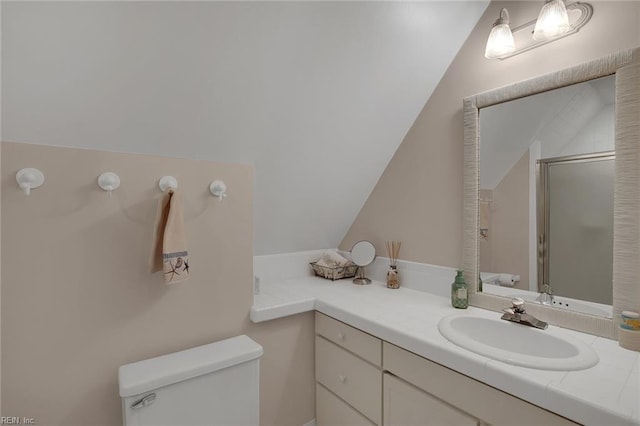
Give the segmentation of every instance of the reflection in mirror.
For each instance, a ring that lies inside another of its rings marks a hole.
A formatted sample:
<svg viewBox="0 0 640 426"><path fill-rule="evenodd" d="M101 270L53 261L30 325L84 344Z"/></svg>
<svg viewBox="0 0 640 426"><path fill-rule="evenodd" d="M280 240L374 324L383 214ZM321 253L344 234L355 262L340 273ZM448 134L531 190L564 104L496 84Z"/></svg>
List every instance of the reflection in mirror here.
<svg viewBox="0 0 640 426"><path fill-rule="evenodd" d="M615 131L615 75L589 81L482 108L479 114L480 129L479 264L483 292L510 297L516 296L565 309L611 317L613 244L613 203Z"/></svg>

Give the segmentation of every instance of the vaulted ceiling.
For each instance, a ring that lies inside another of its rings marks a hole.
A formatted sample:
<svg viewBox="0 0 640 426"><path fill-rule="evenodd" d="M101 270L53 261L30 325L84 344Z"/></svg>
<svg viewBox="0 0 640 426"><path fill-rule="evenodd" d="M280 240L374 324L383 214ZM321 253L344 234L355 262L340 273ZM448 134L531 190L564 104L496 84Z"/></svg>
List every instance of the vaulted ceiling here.
<svg viewBox="0 0 640 426"><path fill-rule="evenodd" d="M254 254L266 254L337 246L356 216L405 135L485 9L489 1L417 2L2 2L2 140L255 164L255 220Z"/></svg>

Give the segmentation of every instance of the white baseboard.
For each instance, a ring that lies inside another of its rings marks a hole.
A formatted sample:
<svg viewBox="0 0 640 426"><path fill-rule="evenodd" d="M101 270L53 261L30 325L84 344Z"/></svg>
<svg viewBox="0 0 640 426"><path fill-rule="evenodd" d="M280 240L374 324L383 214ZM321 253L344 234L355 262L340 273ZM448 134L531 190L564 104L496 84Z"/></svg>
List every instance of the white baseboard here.
<svg viewBox="0 0 640 426"><path fill-rule="evenodd" d="M315 418L311 420L304 424L303 426L316 426L316 420Z"/></svg>

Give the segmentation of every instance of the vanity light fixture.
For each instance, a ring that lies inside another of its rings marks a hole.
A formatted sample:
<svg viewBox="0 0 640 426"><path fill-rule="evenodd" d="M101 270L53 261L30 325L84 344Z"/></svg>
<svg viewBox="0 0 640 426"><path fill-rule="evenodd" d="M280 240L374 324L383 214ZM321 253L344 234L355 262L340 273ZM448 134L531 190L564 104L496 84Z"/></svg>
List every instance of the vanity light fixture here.
<svg viewBox="0 0 640 426"><path fill-rule="evenodd" d="M514 51L515 47L514 39L509 24L509 16L506 8L502 8L500 11L500 16L495 22L492 28L486 45L485 56L488 59L493 59L501 57Z"/></svg>
<svg viewBox="0 0 640 426"><path fill-rule="evenodd" d="M533 36L533 40L541 41L550 39L565 33L570 29L568 14L563 0L547 0L541 10L535 25Z"/></svg>
<svg viewBox="0 0 640 426"><path fill-rule="evenodd" d="M505 8L501 9L499 18L494 24L488 39L484 56L489 59L505 59L530 50L540 46L576 33L590 20L593 14L593 8L589 3L576 2L565 4L564 0L546 0L541 10L537 20L533 20L514 28L510 29L508 12Z"/></svg>

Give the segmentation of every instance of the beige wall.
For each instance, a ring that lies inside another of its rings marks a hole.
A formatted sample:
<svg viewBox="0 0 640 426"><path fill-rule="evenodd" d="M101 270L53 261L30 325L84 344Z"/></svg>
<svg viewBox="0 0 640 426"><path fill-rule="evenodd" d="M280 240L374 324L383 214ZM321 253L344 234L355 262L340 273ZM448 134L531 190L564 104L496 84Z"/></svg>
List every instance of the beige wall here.
<svg viewBox="0 0 640 426"><path fill-rule="evenodd" d="M2 415L35 417L40 425L116 425L122 423L117 381L117 367L123 364L245 333L264 345L265 353L261 364L262 424L299 425L313 418L313 320L310 314L261 325L251 324L247 316L252 302L252 198L253 168L249 166L22 144L2 143L2 326ZM161 275L149 275L147 265L151 242L152 225L159 195L157 180L166 173L175 176L183 193L192 277L184 283L165 286ZM27 197L16 187L15 172L25 166L41 168L46 177L45 184ZM97 175L108 169L119 174L123 185L110 197L96 186ZM225 180L229 196L222 203L208 193L208 184L215 179Z"/></svg>
<svg viewBox="0 0 640 426"><path fill-rule="evenodd" d="M261 360L261 425L282 426L300 426L315 418L315 336L314 332L315 326L313 311L302 314L252 325L247 334L263 345L265 352Z"/></svg>
<svg viewBox="0 0 640 426"><path fill-rule="evenodd" d="M463 133L462 101L464 97L548 73L628 48L640 45L640 2L593 2L594 15L590 22L577 34L503 61L485 59L483 55L487 36L502 7L508 7L513 27L536 18L541 2L515 1L511 2L492 2L459 52L408 133L340 245L341 249L347 249L359 239L369 239L375 244L379 253L384 253L384 240L402 240L401 259L457 267L461 264L462 242L462 225Z"/></svg>
<svg viewBox="0 0 640 426"><path fill-rule="evenodd" d="M513 166L492 192L491 216L492 224L489 233L491 256L491 261L488 272L495 272L515 274L520 275L520 281L513 287L525 290L529 290L529 151L527 151ZM482 264L483 251L481 246L480 255Z"/></svg>

